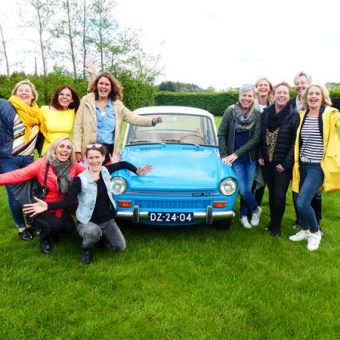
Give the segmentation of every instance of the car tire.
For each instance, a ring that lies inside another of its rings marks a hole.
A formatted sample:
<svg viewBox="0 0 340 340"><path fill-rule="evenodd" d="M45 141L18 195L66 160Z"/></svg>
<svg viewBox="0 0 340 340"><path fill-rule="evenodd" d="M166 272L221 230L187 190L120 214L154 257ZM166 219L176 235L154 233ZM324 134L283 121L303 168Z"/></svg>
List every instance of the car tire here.
<svg viewBox="0 0 340 340"><path fill-rule="evenodd" d="M231 217L230 219L226 219L220 220L213 222L213 226L214 225L216 229L227 230L230 228L232 221Z"/></svg>

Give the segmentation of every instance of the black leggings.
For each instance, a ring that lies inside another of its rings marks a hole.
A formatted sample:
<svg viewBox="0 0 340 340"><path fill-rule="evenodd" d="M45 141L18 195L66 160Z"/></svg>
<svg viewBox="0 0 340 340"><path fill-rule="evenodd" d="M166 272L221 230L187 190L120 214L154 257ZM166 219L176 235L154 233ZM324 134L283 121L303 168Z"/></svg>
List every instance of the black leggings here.
<svg viewBox="0 0 340 340"><path fill-rule="evenodd" d="M286 195L291 178L292 174L291 170L287 170L283 172L277 172L275 165L268 164L263 167L263 174L265 182L268 188L269 194L270 218L270 226L271 230L276 231L280 231L281 226L281 222L285 211L286 203Z"/></svg>
<svg viewBox="0 0 340 340"><path fill-rule="evenodd" d="M68 211L63 211L62 217L58 217L48 212L44 212L40 214L34 219L33 223L33 227L41 229L40 237L44 238L48 238L52 236L57 236L61 233L71 233L73 230L75 225L72 217Z"/></svg>

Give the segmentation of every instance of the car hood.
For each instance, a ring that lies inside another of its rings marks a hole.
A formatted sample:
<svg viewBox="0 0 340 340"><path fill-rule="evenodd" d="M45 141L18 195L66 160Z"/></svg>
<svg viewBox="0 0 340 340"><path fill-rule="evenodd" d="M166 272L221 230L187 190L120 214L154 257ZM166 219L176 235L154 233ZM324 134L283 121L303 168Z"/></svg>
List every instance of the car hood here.
<svg viewBox="0 0 340 340"><path fill-rule="evenodd" d="M231 169L221 162L217 147L207 147L187 145L177 145L168 144L164 145L137 146L125 147L122 158L138 167L148 164L154 165L152 172L144 176L135 176L134 174L124 171L124 177L128 177L130 190L134 191L139 190L165 190L170 191L191 190L195 191L200 190L214 191L218 189L220 181L225 178L230 176L235 177Z"/></svg>

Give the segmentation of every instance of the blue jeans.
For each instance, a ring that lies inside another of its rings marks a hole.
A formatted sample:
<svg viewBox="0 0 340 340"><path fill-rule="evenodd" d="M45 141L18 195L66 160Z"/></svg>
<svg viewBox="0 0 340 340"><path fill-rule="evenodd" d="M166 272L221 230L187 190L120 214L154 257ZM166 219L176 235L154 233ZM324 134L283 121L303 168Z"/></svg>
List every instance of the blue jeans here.
<svg viewBox="0 0 340 340"><path fill-rule="evenodd" d="M9 157L0 157L0 173L5 173L25 167L33 162L34 160L33 156L13 156ZM6 185L6 188L8 196L8 201L12 216L15 223L18 228L25 227L25 222L23 216L22 209L17 201L14 196L11 189L12 185Z"/></svg>
<svg viewBox="0 0 340 340"><path fill-rule="evenodd" d="M233 162L232 166L234 170L238 180L239 189L239 193L241 198L240 205L240 217L247 216L249 210L253 212L257 211L258 207L254 196L252 192L252 187L256 170L256 161L243 161L237 160Z"/></svg>
<svg viewBox="0 0 340 340"><path fill-rule="evenodd" d="M322 184L324 179L324 174L321 167L320 163L308 163L300 162L300 190L297 196L296 204L297 208L298 216L300 217L302 226L304 230L310 229L311 232L316 232L319 230L318 223L315 212L311 204L313 198Z"/></svg>
<svg viewBox="0 0 340 340"><path fill-rule="evenodd" d="M319 226L322 218L322 199L321 192L318 191L313 198L311 205L313 209L315 212ZM296 203L297 197L298 194L295 192L293 192L293 199L294 207L296 215L296 224L300 226L301 226L301 221L297 211Z"/></svg>

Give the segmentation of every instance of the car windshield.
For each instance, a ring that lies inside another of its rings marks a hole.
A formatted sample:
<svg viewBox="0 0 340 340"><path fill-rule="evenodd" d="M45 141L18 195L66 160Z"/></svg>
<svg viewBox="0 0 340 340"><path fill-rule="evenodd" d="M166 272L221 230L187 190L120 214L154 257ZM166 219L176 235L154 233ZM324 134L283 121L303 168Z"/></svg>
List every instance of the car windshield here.
<svg viewBox="0 0 340 340"><path fill-rule="evenodd" d="M157 113L150 116L162 116L162 122L153 127L137 126L130 124L126 141L126 145L137 144L160 143L164 144L173 143L204 145L209 145L216 146L217 144L216 138L213 126L213 123L209 117L199 115L177 114L157 114Z"/></svg>

